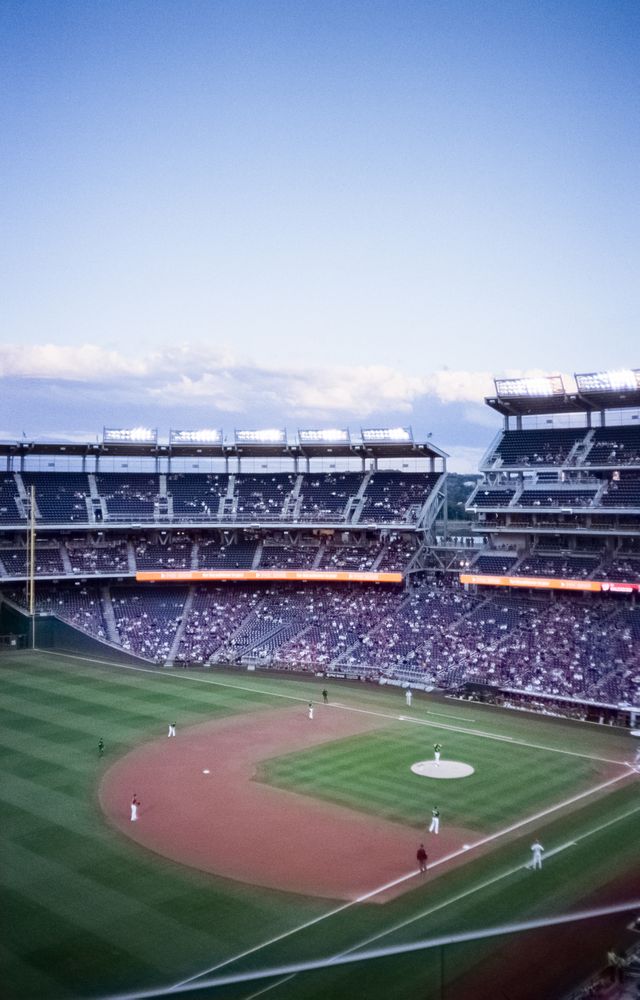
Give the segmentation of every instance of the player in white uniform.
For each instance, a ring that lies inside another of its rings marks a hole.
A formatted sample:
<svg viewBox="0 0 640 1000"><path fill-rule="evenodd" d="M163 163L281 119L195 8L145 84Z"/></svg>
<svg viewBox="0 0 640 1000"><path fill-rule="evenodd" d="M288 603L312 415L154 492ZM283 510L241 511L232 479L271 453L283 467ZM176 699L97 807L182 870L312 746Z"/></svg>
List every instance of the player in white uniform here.
<svg viewBox="0 0 640 1000"><path fill-rule="evenodd" d="M138 809L141 803L137 798L136 793L134 793L132 799L130 808L131 812L130 817L130 821L137 821L138 817Z"/></svg>
<svg viewBox="0 0 640 1000"><path fill-rule="evenodd" d="M309 701L308 708L308 718L313 721L314 714L314 710L313 703Z"/></svg>
<svg viewBox="0 0 640 1000"><path fill-rule="evenodd" d="M542 868L542 854L545 850L538 840L536 839L531 846L532 860L530 867L534 870Z"/></svg>
<svg viewBox="0 0 640 1000"><path fill-rule="evenodd" d="M437 767L439 765L440 757L441 755L442 745L437 742L434 746L434 759Z"/></svg>
<svg viewBox="0 0 640 1000"><path fill-rule="evenodd" d="M175 737L176 735L176 723L169 723L168 728L168 737Z"/></svg>
<svg viewBox="0 0 640 1000"><path fill-rule="evenodd" d="M405 698L407 707L411 708L412 702L412 693L411 689L407 689L405 693Z"/></svg>

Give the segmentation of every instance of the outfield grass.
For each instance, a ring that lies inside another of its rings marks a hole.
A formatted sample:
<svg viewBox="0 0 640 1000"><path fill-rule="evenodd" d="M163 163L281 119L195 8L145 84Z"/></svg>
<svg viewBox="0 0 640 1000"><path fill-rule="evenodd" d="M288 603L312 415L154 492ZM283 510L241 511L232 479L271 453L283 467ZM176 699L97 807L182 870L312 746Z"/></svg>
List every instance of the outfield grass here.
<svg viewBox="0 0 640 1000"><path fill-rule="evenodd" d="M169 717L184 725L284 704L282 698L317 699L322 682L223 674L218 676L136 671L26 652L0 655L0 811L0 887L4 919L0 955L3 992L12 1000L94 997L152 985L168 985L255 947L255 953L224 968L237 969L333 954L378 935L383 944L535 914L550 914L569 907L622 872L637 871L638 783L617 789L604 799L583 802L570 815L549 817L538 832L548 849L575 838L575 845L554 857L534 879L523 870L508 874L528 853L529 835L496 844L496 850L429 881L389 904L352 907L264 948L262 944L334 909L325 901L251 887L195 872L145 851L106 824L96 801L99 777L115 758L140 742L165 733ZM442 730L446 756L477 761L477 786L484 788L474 806L455 797L472 788L473 779L447 782L440 805L447 817L472 816L479 827L502 823L509 809L527 811L530 802L562 797L590 780L590 762L564 756L552 790L541 788L551 771L547 751L503 746L463 731ZM424 801L425 780L409 774L408 763L428 755L436 730L419 727L419 735L398 723L374 736L339 742L314 752L317 787L304 789L318 796L335 790L340 767L349 771L350 804L369 810L378 795L376 811L420 825L432 803ZM623 759L629 750L624 734L466 706L416 699L411 714L424 722L509 735L529 742ZM425 997L441 972L436 956L421 954L410 959L300 976L270 991L273 998L350 997ZM331 688L344 705L397 718L401 694L347 686ZM377 791L371 782L374 773L397 764L405 770L411 791ZM495 946L489 943L466 949L443 975L445 986ZM521 751L520 781L494 795L498 775L503 781ZM206 995L247 997L260 987L246 986ZM105 738L107 755L98 759L97 740ZM384 757L384 767L373 767L374 748ZM527 776L534 775L540 787L534 795ZM309 754L288 761L297 770ZM270 763L277 770L287 758Z"/></svg>

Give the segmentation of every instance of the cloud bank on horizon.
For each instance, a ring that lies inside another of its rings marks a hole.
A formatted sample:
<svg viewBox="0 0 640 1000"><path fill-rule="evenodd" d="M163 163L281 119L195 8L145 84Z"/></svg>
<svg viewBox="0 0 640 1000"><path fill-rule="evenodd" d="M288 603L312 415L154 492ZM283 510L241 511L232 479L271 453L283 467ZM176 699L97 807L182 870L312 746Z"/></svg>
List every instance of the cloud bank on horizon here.
<svg viewBox="0 0 640 1000"><path fill-rule="evenodd" d="M372 364L281 367L254 361L200 344L127 353L88 343L76 346L45 344L26 346L0 344L0 390L12 417L0 433L3 438L18 438L24 433L37 439L92 440L104 425L133 423L158 427L163 438L171 427L224 426L227 431L239 426L320 426L337 423L349 426L411 424L418 438L432 432L435 441L452 455L451 468L455 471L474 472L492 429L497 429L499 418L482 404L485 396L493 392L493 375L487 371L447 370L411 374L386 366ZM510 377L549 375L541 370L511 370L500 373ZM93 427L86 418L89 413L95 417Z"/></svg>

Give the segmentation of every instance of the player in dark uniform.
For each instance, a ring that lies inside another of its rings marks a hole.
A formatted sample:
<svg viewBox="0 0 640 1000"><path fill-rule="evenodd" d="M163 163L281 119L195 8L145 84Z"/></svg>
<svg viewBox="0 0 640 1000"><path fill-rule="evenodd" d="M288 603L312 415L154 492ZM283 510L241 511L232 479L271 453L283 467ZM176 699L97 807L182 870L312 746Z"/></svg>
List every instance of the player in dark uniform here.
<svg viewBox="0 0 640 1000"><path fill-rule="evenodd" d="M428 856L423 844L420 845L417 851L416 857L419 864L419 870L422 872L426 872L427 868L427 864Z"/></svg>
<svg viewBox="0 0 640 1000"><path fill-rule="evenodd" d="M328 704L328 692L326 688L322 691L323 702L324 704Z"/></svg>

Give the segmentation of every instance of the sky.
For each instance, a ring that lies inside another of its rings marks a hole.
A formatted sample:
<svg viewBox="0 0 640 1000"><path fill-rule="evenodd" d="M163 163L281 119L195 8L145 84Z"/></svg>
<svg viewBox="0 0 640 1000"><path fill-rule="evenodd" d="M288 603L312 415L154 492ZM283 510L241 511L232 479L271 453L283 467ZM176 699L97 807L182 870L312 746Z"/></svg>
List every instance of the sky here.
<svg viewBox="0 0 640 1000"><path fill-rule="evenodd" d="M452 454L451 469L471 471L499 426L499 418L482 403L497 376L640 367L637 330L640 301L640 4L623 0L476 0L279 0L93 0L2 0L0 18L0 437L95 439L104 426L148 425L165 437L170 428L237 427L409 426Z"/></svg>

